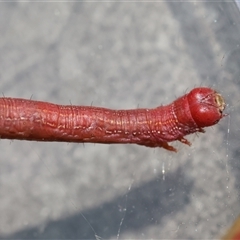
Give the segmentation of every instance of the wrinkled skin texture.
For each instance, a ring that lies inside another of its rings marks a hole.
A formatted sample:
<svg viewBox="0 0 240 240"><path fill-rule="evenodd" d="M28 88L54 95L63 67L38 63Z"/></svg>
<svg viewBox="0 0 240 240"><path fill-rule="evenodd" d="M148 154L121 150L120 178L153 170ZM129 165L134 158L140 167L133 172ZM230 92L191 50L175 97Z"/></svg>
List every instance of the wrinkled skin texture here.
<svg viewBox="0 0 240 240"><path fill-rule="evenodd" d="M191 145L183 136L196 132L204 132L203 128L216 124L220 119L224 117L225 102L221 95L212 89L203 87L194 89L187 94L179 98L172 103L166 106L162 106L152 109L113 110L104 108L81 106L74 106L70 105L66 106L43 102L30 100L9 98L0 98L0 138L5 139L32 140L41 141L89 142L94 143L133 143L150 147L162 147L171 151L176 151L176 149L169 145L168 142L178 140L185 144Z"/></svg>

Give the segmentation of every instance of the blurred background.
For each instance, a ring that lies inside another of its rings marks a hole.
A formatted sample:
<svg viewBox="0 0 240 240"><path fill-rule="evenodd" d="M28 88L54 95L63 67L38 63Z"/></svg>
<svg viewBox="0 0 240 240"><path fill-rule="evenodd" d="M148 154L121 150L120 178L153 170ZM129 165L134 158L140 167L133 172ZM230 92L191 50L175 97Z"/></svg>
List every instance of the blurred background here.
<svg viewBox="0 0 240 240"><path fill-rule="evenodd" d="M135 145L114 145L35 142L0 140L0 239L94 239L98 236L107 239L205 239L218 238L225 232L240 213L240 159L240 133L239 129L240 85L240 13L235 1L218 1L212 2L198 1L177 3L172 1L154 2L90 2L84 1L74 2L20 1L15 2L0 2L0 88L3 96L47 101L60 104L91 105L120 109L128 109L140 107L154 107L171 102L196 86L207 86L218 90L225 98L228 105L226 111L229 115L222 120L215 126L207 129L205 134L192 135L187 138L194 143L189 147L177 142L174 146L178 149L178 153L169 152L163 149L152 149Z"/></svg>

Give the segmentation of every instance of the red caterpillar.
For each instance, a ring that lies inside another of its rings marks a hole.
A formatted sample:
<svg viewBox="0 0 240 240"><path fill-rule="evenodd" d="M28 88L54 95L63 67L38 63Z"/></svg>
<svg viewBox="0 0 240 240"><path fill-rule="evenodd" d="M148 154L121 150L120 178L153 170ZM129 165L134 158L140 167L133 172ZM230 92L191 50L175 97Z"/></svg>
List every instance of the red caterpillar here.
<svg viewBox="0 0 240 240"><path fill-rule="evenodd" d="M176 151L176 149L167 143L172 141L178 140L185 144L190 145L190 142L183 136L196 132L204 132L203 128L209 126L216 124L224 116L225 103L223 97L215 91L209 88L194 88L187 94L179 98L172 103L166 106L162 106L152 109L112 110L104 108L85 106L65 106L44 102L29 100L9 98L0 98L0 138L5 139L33 140L40 141L90 142L93 143L133 143L150 147L162 147L171 151Z"/></svg>

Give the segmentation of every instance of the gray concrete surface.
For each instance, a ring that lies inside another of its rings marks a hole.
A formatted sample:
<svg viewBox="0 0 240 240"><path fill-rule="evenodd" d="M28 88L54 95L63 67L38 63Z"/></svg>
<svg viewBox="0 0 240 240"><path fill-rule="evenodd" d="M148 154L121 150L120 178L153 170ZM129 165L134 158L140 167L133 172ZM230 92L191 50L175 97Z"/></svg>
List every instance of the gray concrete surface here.
<svg viewBox="0 0 240 240"><path fill-rule="evenodd" d="M217 126L207 129L206 133L188 137L193 143L192 148L178 143L174 145L180 150L177 154L161 149L153 149L132 145L116 145L48 143L0 140L0 239L95 239L95 234L105 239L216 239L227 229L240 212L239 191L240 165L239 154L240 86L239 81L240 47L240 14L234 3L214 2L196 2L175 3L171 1L161 2L73 2L65 3L35 2L24 2L0 3L0 88L4 96L36 99L62 104L94 105L120 109L142 107L153 107L170 102L195 86L210 86L220 91L229 105L227 111L230 115L223 119Z"/></svg>

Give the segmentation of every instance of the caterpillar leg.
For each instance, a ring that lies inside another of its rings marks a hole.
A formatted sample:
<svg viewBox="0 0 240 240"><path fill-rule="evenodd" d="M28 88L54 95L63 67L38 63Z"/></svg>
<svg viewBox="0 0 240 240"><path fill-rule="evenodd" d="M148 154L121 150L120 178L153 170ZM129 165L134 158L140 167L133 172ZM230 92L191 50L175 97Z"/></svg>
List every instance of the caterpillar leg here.
<svg viewBox="0 0 240 240"><path fill-rule="evenodd" d="M151 147L153 148L157 147L161 147L169 151L177 152L177 149L170 145L166 142L153 142L155 143L151 142L145 142L143 143L138 143L138 145L143 145L147 147Z"/></svg>
<svg viewBox="0 0 240 240"><path fill-rule="evenodd" d="M175 152L177 152L177 149L170 145L166 142L162 142L161 144L161 148L162 147L167 150Z"/></svg>
<svg viewBox="0 0 240 240"><path fill-rule="evenodd" d="M185 138L183 137L178 140L184 144L189 145L187 146L191 146L191 142L190 142Z"/></svg>
<svg viewBox="0 0 240 240"><path fill-rule="evenodd" d="M203 133L205 133L205 130L203 128L199 128L198 131L198 132Z"/></svg>

